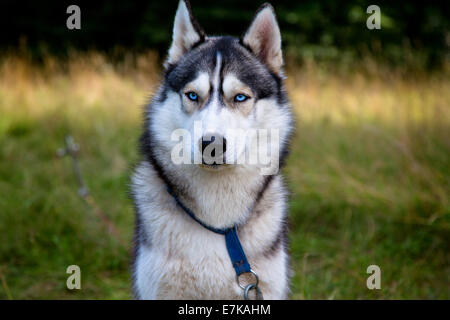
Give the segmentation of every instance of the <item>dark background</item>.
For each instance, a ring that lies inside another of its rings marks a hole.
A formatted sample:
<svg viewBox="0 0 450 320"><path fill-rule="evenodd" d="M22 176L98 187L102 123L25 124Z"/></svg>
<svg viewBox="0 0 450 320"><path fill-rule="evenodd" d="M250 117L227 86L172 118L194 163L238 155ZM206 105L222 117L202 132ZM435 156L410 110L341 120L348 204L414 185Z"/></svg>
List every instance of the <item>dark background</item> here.
<svg viewBox="0 0 450 320"><path fill-rule="evenodd" d="M390 64L409 64L429 69L439 68L448 56L450 37L448 26L450 13L448 1L365 1L361 0L339 1L292 0L288 1L273 1L283 35L285 49L289 56L301 61L307 58L323 61L349 62L369 56ZM105 51L111 56L119 57L124 50L142 51L153 49L164 54L167 49L178 1L38 1L3 0L0 6L0 49L26 47L37 59L49 53L64 56L69 49L85 50L92 49ZM208 34L229 34L238 36L246 29L255 11L264 2L260 0L243 1L239 0L219 1L191 0L194 14ZM376 3L381 9L381 30L367 30L366 25L366 7ZM66 25L66 9L72 3L81 7L81 30L67 30Z"/></svg>

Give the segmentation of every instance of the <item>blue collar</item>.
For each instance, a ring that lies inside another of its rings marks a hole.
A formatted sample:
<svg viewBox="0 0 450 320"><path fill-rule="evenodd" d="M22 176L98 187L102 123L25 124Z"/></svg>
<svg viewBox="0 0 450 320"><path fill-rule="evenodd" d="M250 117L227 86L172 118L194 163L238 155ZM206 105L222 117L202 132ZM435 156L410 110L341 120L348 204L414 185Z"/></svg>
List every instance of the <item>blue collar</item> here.
<svg viewBox="0 0 450 320"><path fill-rule="evenodd" d="M175 200L178 206L189 216L195 221L208 230L218 234L224 235L227 249L231 262L235 270L237 277L244 273L252 272L248 261L243 249L237 233L237 226L235 225L232 227L224 229L215 228L206 224L199 220L191 210L184 205L170 187L166 187L168 192Z"/></svg>

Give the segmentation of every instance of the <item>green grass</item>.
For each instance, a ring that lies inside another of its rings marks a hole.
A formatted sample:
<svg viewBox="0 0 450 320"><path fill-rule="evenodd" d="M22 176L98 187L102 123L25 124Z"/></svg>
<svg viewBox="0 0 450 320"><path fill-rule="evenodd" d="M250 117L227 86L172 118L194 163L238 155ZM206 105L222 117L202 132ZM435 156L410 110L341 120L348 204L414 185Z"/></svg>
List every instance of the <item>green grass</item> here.
<svg viewBox="0 0 450 320"><path fill-rule="evenodd" d="M450 283L449 231L450 227L449 186L450 170L450 97L448 77L426 76L408 80L389 72L373 77L357 75L340 76L309 67L298 70L290 69L288 86L299 122L285 174L291 192L290 209L290 244L294 274L292 288L292 299L448 299ZM9 57L4 59L0 74L0 299L131 299L129 271L130 246L123 247L120 242L131 243L134 216L131 201L126 194L132 165L138 159L136 143L141 127L141 109L155 85L153 66L142 59L138 73L126 68L114 68L100 56L94 54L76 58L63 73L50 59L43 68L32 68L26 61ZM72 134L81 146L80 163L89 188L98 205L114 223L120 234L120 239L111 235L97 215L77 194L77 185L70 158L58 158L55 151L64 144L66 134ZM82 290L66 290L66 267L72 264L80 265L82 273ZM381 290L367 290L366 285L366 268L372 264L379 265L382 273Z"/></svg>

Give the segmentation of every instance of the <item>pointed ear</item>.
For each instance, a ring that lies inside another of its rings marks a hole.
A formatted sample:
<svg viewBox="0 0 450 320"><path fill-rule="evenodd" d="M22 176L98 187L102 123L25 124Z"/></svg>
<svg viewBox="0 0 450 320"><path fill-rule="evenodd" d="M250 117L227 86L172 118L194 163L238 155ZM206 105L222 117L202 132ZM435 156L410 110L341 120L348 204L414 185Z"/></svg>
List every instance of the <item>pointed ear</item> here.
<svg viewBox="0 0 450 320"><path fill-rule="evenodd" d="M186 0L180 0L175 17L172 42L169 52L167 60L165 64L166 69L170 65L175 63L188 51L197 43L204 41L206 35L193 17L189 2Z"/></svg>
<svg viewBox="0 0 450 320"><path fill-rule="evenodd" d="M258 10L250 26L241 39L241 43L250 48L253 53L271 70L281 76L282 70L283 60L281 48L281 37L280 30L278 25L273 7L267 3L261 6Z"/></svg>

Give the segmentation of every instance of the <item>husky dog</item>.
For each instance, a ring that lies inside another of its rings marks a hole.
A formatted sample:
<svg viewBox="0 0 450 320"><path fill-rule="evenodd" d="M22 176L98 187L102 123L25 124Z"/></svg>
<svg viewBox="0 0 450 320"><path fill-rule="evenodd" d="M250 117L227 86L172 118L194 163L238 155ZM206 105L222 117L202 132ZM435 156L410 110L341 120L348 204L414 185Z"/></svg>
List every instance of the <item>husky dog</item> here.
<svg viewBox="0 0 450 320"><path fill-rule="evenodd" d="M257 12L247 31L239 38L227 36L213 37L207 36L194 19L188 2L181 0L175 18L172 42L165 65L165 75L159 89L146 109L144 130L140 142L142 160L135 168L131 185L136 211L135 243L132 270L134 292L136 299L243 299L243 290L236 281L236 277L223 236L206 229L198 221L214 228L228 228L236 226L243 249L252 269L259 277L259 289L265 299L287 299L289 292L290 271L287 244L287 193L278 169L270 174L261 174L261 164L217 162L177 163L173 159L173 151L179 142L173 140L173 133L180 128L192 134L196 122L201 124L200 141L188 145L186 154L202 152L205 146L217 144L222 148L221 158L229 153L227 130L232 129L264 129L278 131L279 145L276 156L281 166L286 155L293 125L291 110L284 87L283 63L280 32L273 8L270 4L264 4ZM183 210L178 201L196 215L197 222ZM244 275L249 282L253 279L250 273ZM237 154L246 153L238 150Z"/></svg>

